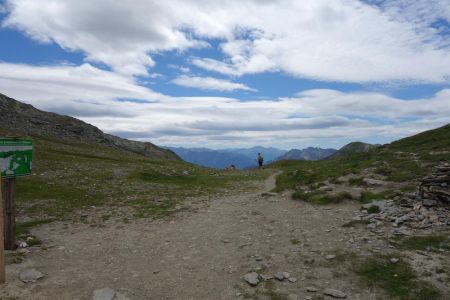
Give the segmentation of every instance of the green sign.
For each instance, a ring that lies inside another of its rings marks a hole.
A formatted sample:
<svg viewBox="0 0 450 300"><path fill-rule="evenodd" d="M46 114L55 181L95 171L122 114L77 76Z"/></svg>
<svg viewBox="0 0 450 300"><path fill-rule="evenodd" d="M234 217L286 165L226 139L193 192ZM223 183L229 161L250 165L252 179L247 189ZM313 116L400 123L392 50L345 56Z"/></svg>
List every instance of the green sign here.
<svg viewBox="0 0 450 300"><path fill-rule="evenodd" d="M10 178L20 176L30 175L32 168L32 140L27 139L9 138L0 138L0 166L1 176L5 178Z"/></svg>

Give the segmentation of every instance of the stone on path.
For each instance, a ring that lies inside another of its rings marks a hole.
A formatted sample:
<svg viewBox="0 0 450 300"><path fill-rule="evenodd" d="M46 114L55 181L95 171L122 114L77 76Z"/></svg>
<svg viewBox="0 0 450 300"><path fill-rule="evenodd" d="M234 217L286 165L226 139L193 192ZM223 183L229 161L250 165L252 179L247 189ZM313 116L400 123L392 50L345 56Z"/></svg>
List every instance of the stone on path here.
<svg viewBox="0 0 450 300"><path fill-rule="evenodd" d="M317 287L311 286L309 286L305 289L309 292L317 292L319 289Z"/></svg>
<svg viewBox="0 0 450 300"><path fill-rule="evenodd" d="M321 186L321 187L317 189L320 191L331 191L333 190L332 187L328 186L324 185L326 186Z"/></svg>
<svg viewBox="0 0 450 300"><path fill-rule="evenodd" d="M116 293L113 289L109 288L102 288L104 289L99 289L94 291L94 293L93 300L111 300L115 299L116 295Z"/></svg>
<svg viewBox="0 0 450 300"><path fill-rule="evenodd" d="M330 260L336 258L336 255L330 254L331 255L327 255L324 257L328 260Z"/></svg>
<svg viewBox="0 0 450 300"><path fill-rule="evenodd" d="M27 248L28 246L29 245L25 242L23 241L19 243L18 247L21 248Z"/></svg>
<svg viewBox="0 0 450 300"><path fill-rule="evenodd" d="M374 223L371 223L367 225L366 228L369 229L374 229L378 226Z"/></svg>
<svg viewBox="0 0 450 300"><path fill-rule="evenodd" d="M282 271L278 272L273 276L278 280L281 281L285 279L284 272L280 272Z"/></svg>
<svg viewBox="0 0 450 300"><path fill-rule="evenodd" d="M258 285L258 284L260 281L259 274L255 272L250 272L252 273L245 274L243 277L243 278L249 285L254 286Z"/></svg>
<svg viewBox="0 0 450 300"><path fill-rule="evenodd" d="M265 281L270 280L274 278L272 275L268 275L262 274L260 275L261 279Z"/></svg>
<svg viewBox="0 0 450 300"><path fill-rule="evenodd" d="M367 210L371 208L369 207L376 206L382 211L387 205L387 200L373 200L372 202L368 203L362 205L362 208Z"/></svg>
<svg viewBox="0 0 450 300"><path fill-rule="evenodd" d="M26 283L38 281L37 280L44 277L44 275L40 272L35 269L23 269L19 274L19 278L22 282Z"/></svg>
<svg viewBox="0 0 450 300"><path fill-rule="evenodd" d="M396 264L399 260L400 259L394 257L390 259L390 261L392 264Z"/></svg>
<svg viewBox="0 0 450 300"><path fill-rule="evenodd" d="M386 184L386 182L385 181L369 178L364 178L363 180L365 184L367 184L369 186L382 186Z"/></svg>
<svg viewBox="0 0 450 300"><path fill-rule="evenodd" d="M293 277L289 277L288 280L289 282L293 283L297 282L297 278Z"/></svg>
<svg viewBox="0 0 450 300"><path fill-rule="evenodd" d="M346 298L347 296L346 294L341 291L332 289L325 289L323 292L323 294L336 298Z"/></svg>

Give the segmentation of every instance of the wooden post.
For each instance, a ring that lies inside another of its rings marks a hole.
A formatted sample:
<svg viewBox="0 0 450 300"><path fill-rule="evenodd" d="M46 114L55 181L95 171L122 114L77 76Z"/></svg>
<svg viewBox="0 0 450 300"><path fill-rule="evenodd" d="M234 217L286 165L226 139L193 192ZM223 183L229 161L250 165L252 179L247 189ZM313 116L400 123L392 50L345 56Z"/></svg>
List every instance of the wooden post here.
<svg viewBox="0 0 450 300"><path fill-rule="evenodd" d="M4 214L3 207L2 186L2 182L1 173L0 175L0 284L4 283L6 278L5 277L5 265L4 246Z"/></svg>
<svg viewBox="0 0 450 300"><path fill-rule="evenodd" d="M9 178L5 180L5 199L4 203L5 217L4 229L5 235L5 240L4 242L6 250L15 250L15 178Z"/></svg>

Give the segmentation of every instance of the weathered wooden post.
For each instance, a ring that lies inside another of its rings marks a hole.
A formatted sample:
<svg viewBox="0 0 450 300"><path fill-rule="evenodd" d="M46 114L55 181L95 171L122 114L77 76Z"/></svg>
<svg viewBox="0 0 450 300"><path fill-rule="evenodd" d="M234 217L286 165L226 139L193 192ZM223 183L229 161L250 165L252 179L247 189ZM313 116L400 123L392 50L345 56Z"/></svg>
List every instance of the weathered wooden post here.
<svg viewBox="0 0 450 300"><path fill-rule="evenodd" d="M10 250L15 250L15 214L16 216L15 209L15 178L7 178L5 181L5 188L4 195L5 193L4 204L4 213L5 219L4 221L6 225L4 229L4 241L5 249Z"/></svg>
<svg viewBox="0 0 450 300"><path fill-rule="evenodd" d="M4 246L3 248L4 242L4 213L3 209L2 192L2 177L0 173L0 225L0 284L4 283L5 281L5 265Z"/></svg>

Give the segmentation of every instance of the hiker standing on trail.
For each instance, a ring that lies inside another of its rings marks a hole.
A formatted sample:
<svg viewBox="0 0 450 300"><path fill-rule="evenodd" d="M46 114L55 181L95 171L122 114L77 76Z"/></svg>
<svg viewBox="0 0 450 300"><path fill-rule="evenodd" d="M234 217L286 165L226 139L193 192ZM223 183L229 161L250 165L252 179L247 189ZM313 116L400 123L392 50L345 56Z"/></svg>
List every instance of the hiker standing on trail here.
<svg viewBox="0 0 450 300"><path fill-rule="evenodd" d="M263 167L264 159L262 155L260 154L262 153L258 153L258 159L257 157L259 168L260 169L264 168Z"/></svg>

